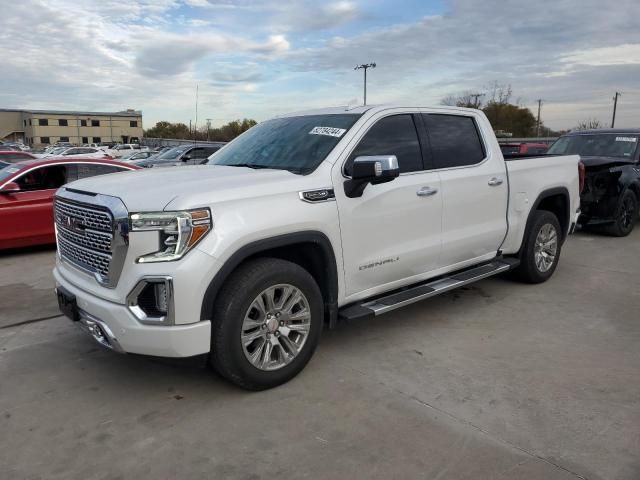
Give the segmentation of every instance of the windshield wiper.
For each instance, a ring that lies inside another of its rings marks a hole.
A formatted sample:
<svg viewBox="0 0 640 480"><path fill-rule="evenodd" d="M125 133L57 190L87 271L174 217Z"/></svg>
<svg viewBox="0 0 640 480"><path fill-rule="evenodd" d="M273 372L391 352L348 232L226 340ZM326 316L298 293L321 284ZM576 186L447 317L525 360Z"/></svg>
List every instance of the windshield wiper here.
<svg viewBox="0 0 640 480"><path fill-rule="evenodd" d="M245 167L255 169L278 169L275 167L264 165L256 164L244 163L240 163L238 164L218 164L216 165L224 166L241 167Z"/></svg>

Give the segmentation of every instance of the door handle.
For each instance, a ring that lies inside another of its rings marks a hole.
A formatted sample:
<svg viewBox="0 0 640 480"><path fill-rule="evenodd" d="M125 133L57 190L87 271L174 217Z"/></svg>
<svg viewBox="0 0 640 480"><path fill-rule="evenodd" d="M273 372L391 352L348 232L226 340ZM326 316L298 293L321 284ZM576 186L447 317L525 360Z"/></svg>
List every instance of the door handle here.
<svg viewBox="0 0 640 480"><path fill-rule="evenodd" d="M426 196L431 196L437 194L438 190L437 188L429 187L430 186L427 186L420 188L416 193L417 196L425 197Z"/></svg>
<svg viewBox="0 0 640 480"><path fill-rule="evenodd" d="M503 180L497 177L494 177L490 179L488 183L489 186L498 186L502 184L503 182Z"/></svg>

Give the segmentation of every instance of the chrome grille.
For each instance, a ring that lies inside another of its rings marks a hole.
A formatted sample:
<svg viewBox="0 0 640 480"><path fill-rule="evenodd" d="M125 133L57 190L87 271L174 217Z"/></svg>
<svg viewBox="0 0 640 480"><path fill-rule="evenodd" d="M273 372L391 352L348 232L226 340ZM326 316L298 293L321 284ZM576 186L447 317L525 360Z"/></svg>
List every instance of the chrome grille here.
<svg viewBox="0 0 640 480"><path fill-rule="evenodd" d="M81 205L56 199L54 207L54 217L56 225L59 254L61 258L81 269L99 275L103 281L108 280L112 254L113 219L110 212L85 204Z"/></svg>
<svg viewBox="0 0 640 480"><path fill-rule="evenodd" d="M58 216L59 214L72 217L81 220L85 227L100 231L111 233L112 231L112 217L108 212L101 210L94 209L90 207L80 206L76 204L68 203L58 200L55 205L56 221L58 221Z"/></svg>

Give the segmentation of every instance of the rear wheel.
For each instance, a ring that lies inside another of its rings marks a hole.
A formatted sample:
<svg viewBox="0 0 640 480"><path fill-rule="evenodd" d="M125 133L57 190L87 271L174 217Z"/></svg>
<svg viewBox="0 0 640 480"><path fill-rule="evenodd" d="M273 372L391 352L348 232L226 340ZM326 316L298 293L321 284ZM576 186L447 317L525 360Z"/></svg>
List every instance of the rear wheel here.
<svg viewBox="0 0 640 480"><path fill-rule="evenodd" d="M530 229L526 232L521 255L521 262L515 273L520 280L529 283L541 283L549 279L553 274L557 266L561 250L561 227L557 218L551 211L539 210L533 213L534 217Z"/></svg>
<svg viewBox="0 0 640 480"><path fill-rule="evenodd" d="M623 237L629 235L634 228L636 217L638 213L638 200L635 194L630 190L626 190L621 197L616 212L614 223L607 227L607 233L617 237Z"/></svg>
<svg viewBox="0 0 640 480"><path fill-rule="evenodd" d="M210 361L215 370L234 383L246 389L259 390L274 387L291 379L303 369L311 357L319 340L323 322L323 304L320 289L311 275L299 265L279 259L263 258L254 260L240 267L230 278L221 292L215 305L212 329L212 344Z"/></svg>

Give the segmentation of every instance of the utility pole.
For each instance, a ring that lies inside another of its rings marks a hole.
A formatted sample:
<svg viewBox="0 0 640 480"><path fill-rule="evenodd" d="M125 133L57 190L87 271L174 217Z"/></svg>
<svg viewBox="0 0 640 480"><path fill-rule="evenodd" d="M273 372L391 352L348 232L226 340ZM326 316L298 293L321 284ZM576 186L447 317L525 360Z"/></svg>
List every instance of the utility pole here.
<svg viewBox="0 0 640 480"><path fill-rule="evenodd" d="M210 132L211 120L212 120L211 118L207 118L206 120L207 132L207 141L209 141L210 137Z"/></svg>
<svg viewBox="0 0 640 480"><path fill-rule="evenodd" d="M614 128L615 124L615 120L617 107L618 97L622 95L621 93L617 92L615 92L614 101L613 114L612 119L611 128Z"/></svg>
<svg viewBox="0 0 640 480"><path fill-rule="evenodd" d="M367 69L372 68L376 68L376 63L374 62L372 63L366 64L362 64L355 67L354 66L354 70L363 69L364 71L364 105L366 105L367 99Z"/></svg>
<svg viewBox="0 0 640 480"><path fill-rule="evenodd" d="M486 94L482 93L470 93L468 97L473 98L473 104L472 102L473 107L472 108L480 109L480 105L479 98L484 96Z"/></svg>
<svg viewBox="0 0 640 480"><path fill-rule="evenodd" d="M536 137L539 137L540 135L540 117L541 111L542 99L537 99L538 105L537 121L536 126Z"/></svg>

